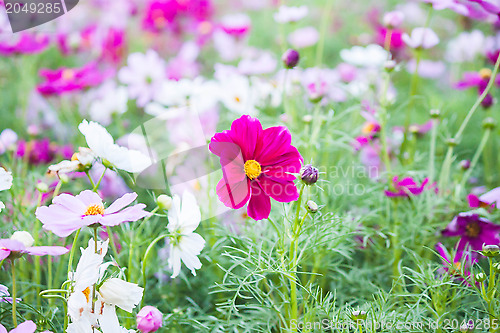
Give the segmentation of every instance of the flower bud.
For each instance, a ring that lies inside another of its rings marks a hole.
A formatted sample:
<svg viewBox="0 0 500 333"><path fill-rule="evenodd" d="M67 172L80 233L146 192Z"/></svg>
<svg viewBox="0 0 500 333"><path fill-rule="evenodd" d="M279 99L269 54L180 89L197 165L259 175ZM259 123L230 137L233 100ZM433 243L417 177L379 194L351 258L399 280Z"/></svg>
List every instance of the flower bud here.
<svg viewBox="0 0 500 333"><path fill-rule="evenodd" d="M11 240L15 240L21 242L25 247L29 247L33 246L34 242L34 240L30 233L29 233L25 231L16 231L10 238Z"/></svg>
<svg viewBox="0 0 500 333"><path fill-rule="evenodd" d="M455 139L454 138L450 138L446 140L446 144L450 147L454 147L457 146L457 143Z"/></svg>
<svg viewBox="0 0 500 333"><path fill-rule="evenodd" d="M487 257L494 257L498 256L500 252L500 248L496 245L483 245L482 251L480 251L481 254Z"/></svg>
<svg viewBox="0 0 500 333"><path fill-rule="evenodd" d="M311 123L313 119L313 116L309 114L305 115L304 115L302 119L304 123Z"/></svg>
<svg viewBox="0 0 500 333"><path fill-rule="evenodd" d="M352 319L356 321L359 320L365 320L367 318L367 314L366 311L362 311L358 310L352 312Z"/></svg>
<svg viewBox="0 0 500 333"><path fill-rule="evenodd" d="M391 72L397 67L397 63L393 60L387 60L384 64L384 68L386 71L390 73Z"/></svg>
<svg viewBox="0 0 500 333"><path fill-rule="evenodd" d="M169 210L172 204L172 199L170 196L163 194L159 196L158 195L157 201L156 199L158 207L163 210Z"/></svg>
<svg viewBox="0 0 500 333"><path fill-rule="evenodd" d="M481 102L481 104L484 109L488 109L489 108L494 104L494 100L491 94L488 93L485 97Z"/></svg>
<svg viewBox="0 0 500 333"><path fill-rule="evenodd" d="M303 182L307 185L311 185L317 182L319 175L319 170L315 167L310 164L307 164L302 167L300 171L300 177Z"/></svg>
<svg viewBox="0 0 500 333"><path fill-rule="evenodd" d="M384 26L390 29L393 29L398 27L403 23L404 19L404 13L399 11L393 11L386 13L383 18L383 22Z"/></svg>
<svg viewBox="0 0 500 333"><path fill-rule="evenodd" d="M467 323L463 323L460 327L460 332L473 332L474 330L474 323L471 321Z"/></svg>
<svg viewBox="0 0 500 333"><path fill-rule="evenodd" d="M42 182L40 182L36 184L36 188L39 192L43 193L47 193L49 191L49 187L46 183Z"/></svg>
<svg viewBox="0 0 500 333"><path fill-rule="evenodd" d="M300 59L300 57L299 52L293 49L289 49L283 54L282 59L285 68L290 69L294 68L298 63Z"/></svg>
<svg viewBox="0 0 500 333"><path fill-rule="evenodd" d="M67 184L70 180L69 176L66 174L61 174L60 173L59 178L62 183L63 184Z"/></svg>
<svg viewBox="0 0 500 333"><path fill-rule="evenodd" d="M486 276L485 274L481 272L482 273L477 273L475 276L476 281L478 282L482 282L486 280Z"/></svg>
<svg viewBox="0 0 500 333"><path fill-rule="evenodd" d="M464 171L469 169L471 164L470 160L463 160L461 161L460 161L459 165L462 170L464 170Z"/></svg>
<svg viewBox="0 0 500 333"><path fill-rule="evenodd" d="M483 120L483 127L486 129L494 129L496 126L496 122L493 118L489 117Z"/></svg>
<svg viewBox="0 0 500 333"><path fill-rule="evenodd" d="M317 203L311 200L308 200L306 204L306 208L309 212L313 214L317 212L319 208L318 207Z"/></svg>
<svg viewBox="0 0 500 333"><path fill-rule="evenodd" d="M440 110L438 109L431 109L429 112L431 117L434 118L439 118L440 116Z"/></svg>
<svg viewBox="0 0 500 333"><path fill-rule="evenodd" d="M156 308L152 306L146 306L141 309L137 315L137 328L141 333L156 332L162 325L162 321L163 317L161 312Z"/></svg>

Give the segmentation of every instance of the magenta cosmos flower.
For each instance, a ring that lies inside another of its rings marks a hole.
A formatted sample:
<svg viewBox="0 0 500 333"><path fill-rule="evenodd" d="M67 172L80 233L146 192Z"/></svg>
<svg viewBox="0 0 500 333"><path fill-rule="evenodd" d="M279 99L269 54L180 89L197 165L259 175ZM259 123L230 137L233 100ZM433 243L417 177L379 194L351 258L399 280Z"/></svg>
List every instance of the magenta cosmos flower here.
<svg viewBox="0 0 500 333"><path fill-rule="evenodd" d="M161 312L156 308L152 306L146 306L141 309L137 315L137 327L139 331L143 333L156 332L162 325L163 316Z"/></svg>
<svg viewBox="0 0 500 333"><path fill-rule="evenodd" d="M454 88L457 89L462 90L470 88L477 88L478 95L482 94L486 88L490 80L492 73L491 69L487 68L483 68L478 72L468 72L464 73L462 80L455 83ZM493 97L489 92L481 103L484 108L490 107L493 103ZM495 79L495 85L500 87L500 76Z"/></svg>
<svg viewBox="0 0 500 333"><path fill-rule="evenodd" d="M411 177L407 177L400 180L398 176L394 176L393 181L394 191L385 190L385 195L388 197L403 197L416 196L421 194L425 189L429 189L433 188L437 194L437 189L434 183L428 186L429 180L428 178L425 178L420 185Z"/></svg>
<svg viewBox="0 0 500 333"><path fill-rule="evenodd" d="M45 82L40 83L37 87L37 90L44 95L58 95L74 91L78 91L98 85L113 75L113 70L101 71L95 62L92 62L80 68L60 68L55 70L45 69L40 70L39 75L45 79Z"/></svg>
<svg viewBox="0 0 500 333"><path fill-rule="evenodd" d="M86 190L75 196L67 194L62 194L54 198L52 205L37 208L35 215L43 224L43 228L52 232L58 236L62 237L66 237L75 231L83 227L98 224L102 226L115 226L125 222L131 222L136 221L149 215L149 213L144 210L145 204L138 204L125 208L137 198L137 193L128 193L119 198L112 204L106 208L98 194L90 190Z"/></svg>
<svg viewBox="0 0 500 333"><path fill-rule="evenodd" d="M43 51L49 46L50 42L49 36L40 34L21 33L19 38L13 42L11 40L5 41L0 42L0 54L7 56L19 54L34 54L39 53Z"/></svg>
<svg viewBox="0 0 500 333"><path fill-rule="evenodd" d="M479 196L479 197L472 193L467 196L468 201L471 208L495 208L493 207L499 208L500 200L500 187L496 188Z"/></svg>
<svg viewBox="0 0 500 333"><path fill-rule="evenodd" d="M56 246L30 246L28 247L20 241L15 239L0 239L0 260L8 259L14 259L24 254L39 256L49 255L53 256L57 256L65 254L70 251L64 247Z"/></svg>
<svg viewBox="0 0 500 333"><path fill-rule="evenodd" d="M436 249L441 257L443 261L443 267L441 268L441 272L445 272L451 275L456 277L460 281L466 281L462 276L468 277L472 275L470 268L478 261L477 256L474 256L472 252L467 250L456 251L456 252L450 254L446 248L442 243L436 244Z"/></svg>
<svg viewBox="0 0 500 333"><path fill-rule="evenodd" d="M291 145L291 135L287 128L282 126L271 127L264 130L259 120L248 115L244 115L233 122L230 129L214 135L209 146L210 151L219 157L224 177L217 184L216 191L219 198L228 208L239 209L248 203L247 211L249 216L257 221L269 217L271 207L270 197L279 202L290 202L298 199L299 194L294 183L295 174L299 173L303 159L297 149Z"/></svg>
<svg viewBox="0 0 500 333"><path fill-rule="evenodd" d="M500 225L495 224L485 218L481 218L478 214L468 213L459 213L448 225L442 232L442 235L446 237L454 237L458 236L461 237L457 247L457 251L463 251L468 244L472 250L481 251L484 245L500 245L500 239L499 235L500 229Z"/></svg>

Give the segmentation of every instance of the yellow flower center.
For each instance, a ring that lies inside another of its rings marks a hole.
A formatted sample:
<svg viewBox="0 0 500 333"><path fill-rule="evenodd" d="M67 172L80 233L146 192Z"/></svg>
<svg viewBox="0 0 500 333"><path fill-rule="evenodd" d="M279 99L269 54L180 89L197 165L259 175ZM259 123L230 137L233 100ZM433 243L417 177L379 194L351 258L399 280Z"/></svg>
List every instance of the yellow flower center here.
<svg viewBox="0 0 500 333"><path fill-rule="evenodd" d="M235 102L240 103L241 101L242 100L238 97L240 96L235 96L234 98Z"/></svg>
<svg viewBox="0 0 500 333"><path fill-rule="evenodd" d="M75 76L75 74L73 70L71 69L64 69L61 76L64 81L68 81L73 79Z"/></svg>
<svg viewBox="0 0 500 333"><path fill-rule="evenodd" d="M253 160L247 160L244 165L244 170L247 177L252 180L257 178L262 173L261 166L257 161Z"/></svg>
<svg viewBox="0 0 500 333"><path fill-rule="evenodd" d="M90 300L90 293L91 291L89 287L86 288L86 289L82 291L86 298L87 304Z"/></svg>
<svg viewBox="0 0 500 333"><path fill-rule="evenodd" d="M367 123L362 129L362 133L367 134L372 133L376 128L376 124L374 123Z"/></svg>
<svg viewBox="0 0 500 333"><path fill-rule="evenodd" d="M489 80L492 74L492 70L488 68L484 68L479 71L479 73L480 77L484 80Z"/></svg>
<svg viewBox="0 0 500 333"><path fill-rule="evenodd" d="M94 204L96 205L92 205L87 208L84 214L85 216L94 215L104 215L105 210L103 205L99 204Z"/></svg>
<svg viewBox="0 0 500 333"><path fill-rule="evenodd" d="M466 227L466 234L468 237L475 238L480 234L481 230L481 228L478 223L474 222L470 222L472 223L468 223Z"/></svg>

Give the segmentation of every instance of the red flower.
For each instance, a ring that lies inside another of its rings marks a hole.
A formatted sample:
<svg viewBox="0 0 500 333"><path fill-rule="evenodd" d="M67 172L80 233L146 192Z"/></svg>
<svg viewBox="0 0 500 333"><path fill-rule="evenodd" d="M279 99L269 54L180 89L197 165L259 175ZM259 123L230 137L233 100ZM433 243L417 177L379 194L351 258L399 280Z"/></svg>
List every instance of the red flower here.
<svg viewBox="0 0 500 333"><path fill-rule="evenodd" d="M214 135L209 146L210 151L219 157L223 173L223 177L217 185L216 190L219 199L228 207L235 209L241 208L248 202L247 212L250 217L256 220L266 219L269 215L271 208L270 197L279 202L289 202L297 200L299 195L294 182L295 177L292 173L299 173L303 159L297 149L291 145L291 135L287 128L282 126L272 127L263 130L260 120L244 115L232 123L231 129Z"/></svg>

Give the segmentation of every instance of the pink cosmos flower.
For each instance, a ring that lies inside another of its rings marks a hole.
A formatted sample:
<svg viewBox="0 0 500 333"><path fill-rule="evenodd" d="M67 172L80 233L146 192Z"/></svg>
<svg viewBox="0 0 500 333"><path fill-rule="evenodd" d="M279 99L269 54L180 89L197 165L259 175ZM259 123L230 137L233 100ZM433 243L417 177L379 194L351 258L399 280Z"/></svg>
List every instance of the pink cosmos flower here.
<svg viewBox="0 0 500 333"><path fill-rule="evenodd" d="M106 33L104 38L102 42L102 50L100 58L106 61L116 64L120 63L124 56L127 43L126 42L126 35L124 30L119 28L115 28L111 27Z"/></svg>
<svg viewBox="0 0 500 333"><path fill-rule="evenodd" d="M45 79L45 82L40 83L37 87L37 90L44 95L58 95L74 91L83 90L87 88L99 85L105 80L109 78L113 75L113 70L109 69L102 72L94 61L80 68L67 68L63 67L55 70L45 69L40 70L39 75Z"/></svg>
<svg viewBox="0 0 500 333"><path fill-rule="evenodd" d="M18 141L16 153L16 157L26 159L29 163L34 165L43 164L49 163L54 160L57 155L65 159L70 159L73 154L73 148L70 146L59 146L51 142L48 138L45 138L40 140L34 140L27 142L23 140Z"/></svg>
<svg viewBox="0 0 500 333"><path fill-rule="evenodd" d="M223 17L220 24L220 28L227 34L237 37L242 38L248 34L251 28L251 20L248 15L239 13L240 14L233 14L227 15Z"/></svg>
<svg viewBox="0 0 500 333"><path fill-rule="evenodd" d="M462 276L470 277L472 274L470 269L478 260L477 256L474 256L470 250L464 250L458 251L450 254L446 248L442 243L436 244L436 249L441 257L443 262L442 272L445 272L453 276L457 277L457 280L467 282Z"/></svg>
<svg viewBox="0 0 500 333"><path fill-rule="evenodd" d="M20 324L14 329L10 331L6 331L8 330L1 324L0 325L0 333L34 333L36 329L36 324L32 321L30 320Z"/></svg>
<svg viewBox="0 0 500 333"><path fill-rule="evenodd" d="M457 247L457 251L462 251L468 244L472 250L478 251L482 250L483 245L500 245L500 239L499 235L500 229L500 225L495 224L488 220L479 216L480 215L468 212L458 214L447 226L442 232L443 237L455 237L457 236L461 237Z"/></svg>
<svg viewBox="0 0 500 333"><path fill-rule="evenodd" d="M42 223L44 229L48 230L61 237L66 237L75 231L85 226L90 226L96 224L103 226L115 226L125 222L131 222L136 221L149 215L149 213L144 210L145 204L138 204L125 208L137 198L137 193L128 193L119 198L106 209L100 196L92 191L86 190L75 196L67 194L62 194L54 198L52 205L37 208L35 215Z"/></svg>
<svg viewBox="0 0 500 333"><path fill-rule="evenodd" d="M297 149L291 145L291 135L287 128L283 126L270 127L264 130L259 120L245 115L233 122L230 129L214 135L209 146L210 151L219 157L223 173L223 177L217 185L216 190L218 196L225 206L235 209L241 208L248 202L247 212L250 217L256 220L266 219L269 215L271 210L270 197L279 202L290 202L298 199L299 194L294 183L295 176L300 170L303 159Z"/></svg>
<svg viewBox="0 0 500 333"><path fill-rule="evenodd" d="M472 193L467 196L468 201L471 208L480 208L478 207L487 208L494 207L498 208L500 201L500 187L496 188L479 196L479 197Z"/></svg>
<svg viewBox="0 0 500 333"><path fill-rule="evenodd" d="M420 185L411 177L407 177L400 180L398 176L394 176L393 181L394 191L385 190L385 195L388 197L407 197L420 195L425 189L429 189L433 188L437 194L437 188L435 187L435 183L428 186L426 185L429 183L429 179L425 178Z"/></svg>
<svg viewBox="0 0 500 333"><path fill-rule="evenodd" d="M25 33L21 33L19 40L14 38L14 42L10 39L7 41L0 41L0 54L7 56L18 54L34 54L42 52L49 46L50 40L48 35L36 34Z"/></svg>
<svg viewBox="0 0 500 333"><path fill-rule="evenodd" d="M454 88L461 90L470 88L477 87L478 96L482 94L486 88L492 75L492 71L488 68L484 68L477 72L467 72L463 74L463 79L454 84ZM484 108L490 107L493 103L493 98L489 92L481 103ZM500 87L500 77L495 78L495 85Z"/></svg>
<svg viewBox="0 0 500 333"><path fill-rule="evenodd" d="M10 257L12 253L13 259L23 254L28 254L30 255L41 256L47 255L56 256L65 254L70 251L64 247L56 246L27 246L20 241L15 239L0 239L0 261Z"/></svg>

